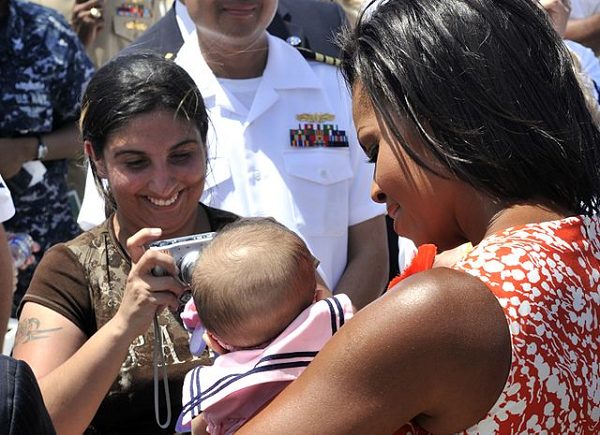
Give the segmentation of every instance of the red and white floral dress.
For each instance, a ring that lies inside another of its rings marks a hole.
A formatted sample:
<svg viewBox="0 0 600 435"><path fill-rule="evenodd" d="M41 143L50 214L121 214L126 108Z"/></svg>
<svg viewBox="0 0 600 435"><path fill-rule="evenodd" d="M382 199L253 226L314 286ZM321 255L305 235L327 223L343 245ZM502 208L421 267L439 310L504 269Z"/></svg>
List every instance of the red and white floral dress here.
<svg viewBox="0 0 600 435"><path fill-rule="evenodd" d="M512 345L512 364L506 384L499 398L485 418L464 432L485 434L552 433L600 434L600 220L596 217L577 216L560 220L511 228L486 238L454 266L482 280L497 298L503 308L510 330ZM406 425L398 433L422 432L417 428Z"/></svg>

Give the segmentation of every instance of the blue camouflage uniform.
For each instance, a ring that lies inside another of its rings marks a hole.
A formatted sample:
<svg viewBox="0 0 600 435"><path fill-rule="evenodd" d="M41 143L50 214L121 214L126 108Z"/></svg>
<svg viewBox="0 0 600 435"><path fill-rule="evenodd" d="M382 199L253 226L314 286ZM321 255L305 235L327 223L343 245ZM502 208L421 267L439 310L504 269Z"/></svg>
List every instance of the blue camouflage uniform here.
<svg viewBox="0 0 600 435"><path fill-rule="evenodd" d="M54 10L19 0L9 0L9 13L0 22L0 137L15 137L49 133L68 122L75 122L78 116L81 92L95 70L78 38L64 18ZM58 242L69 240L80 232L71 212L67 195L67 161L63 160L43 161L47 171L41 181L18 192L11 190L16 211L15 216L4 224L8 231L29 233L41 246L41 251L37 254L38 260L46 249ZM20 273L15 302L16 306L27 288L34 266ZM10 187L11 180L6 180Z"/></svg>

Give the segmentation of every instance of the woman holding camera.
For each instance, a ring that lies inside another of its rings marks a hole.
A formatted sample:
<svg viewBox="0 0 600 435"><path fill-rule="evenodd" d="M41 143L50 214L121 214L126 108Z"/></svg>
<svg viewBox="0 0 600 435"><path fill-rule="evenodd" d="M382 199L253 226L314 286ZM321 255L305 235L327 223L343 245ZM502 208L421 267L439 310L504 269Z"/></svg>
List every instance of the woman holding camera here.
<svg viewBox="0 0 600 435"><path fill-rule="evenodd" d="M14 356L29 363L37 376L48 409L58 433L136 433L173 433L174 420L169 431L161 431L155 421L153 390L153 350L156 344L152 323L156 312L168 373L174 416L181 406L181 387L185 373L198 364L189 353L187 333L178 321L176 311L184 288L175 277L177 270L169 253L144 249L151 241L213 231L236 219L235 215L199 204L207 167L206 139L208 119L200 92L186 72L174 63L153 55L141 54L118 58L101 68L91 80L83 97L80 127L86 153L89 157L94 175L113 212L104 223L69 242L55 246L42 259L22 304ZM151 272L157 265L169 272L167 276L154 276ZM165 402L161 396L160 420L166 419Z"/></svg>

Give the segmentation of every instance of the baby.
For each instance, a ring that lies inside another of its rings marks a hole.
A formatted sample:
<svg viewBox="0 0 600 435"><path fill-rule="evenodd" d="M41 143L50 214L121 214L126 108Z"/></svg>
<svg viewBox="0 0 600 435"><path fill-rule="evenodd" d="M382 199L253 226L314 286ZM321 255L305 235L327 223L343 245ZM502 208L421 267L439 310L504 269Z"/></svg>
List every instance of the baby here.
<svg viewBox="0 0 600 435"><path fill-rule="evenodd" d="M270 218L245 218L225 227L203 251L194 270L191 287L197 315L189 302L182 316L187 326L194 325L196 329L193 335L205 329L204 340L218 355L212 367L200 366L187 373L183 388L183 410L179 418L177 431L189 431L191 420L202 413L202 417L194 421L194 432L198 427L212 434L233 434L240 426L274 398L287 384L296 379L327 341L353 314L352 304L345 294L316 302L316 269L318 262L312 255L305 244L295 233Z"/></svg>

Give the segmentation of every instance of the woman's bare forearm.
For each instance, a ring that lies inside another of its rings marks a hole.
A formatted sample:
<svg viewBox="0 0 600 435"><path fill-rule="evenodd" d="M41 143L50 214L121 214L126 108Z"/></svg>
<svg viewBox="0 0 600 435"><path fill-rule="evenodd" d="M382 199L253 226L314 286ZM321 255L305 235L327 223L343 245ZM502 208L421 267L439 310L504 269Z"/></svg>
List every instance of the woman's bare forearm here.
<svg viewBox="0 0 600 435"><path fill-rule="evenodd" d="M86 341L83 333L67 320L56 313L48 313L49 309L28 303L20 318L14 355L30 364L38 380L45 403L57 432L61 434L80 434L87 428L114 381L127 354L129 345L133 339L116 318L112 319Z"/></svg>

